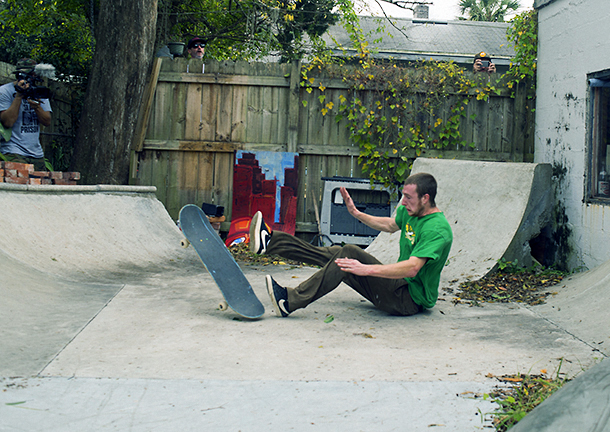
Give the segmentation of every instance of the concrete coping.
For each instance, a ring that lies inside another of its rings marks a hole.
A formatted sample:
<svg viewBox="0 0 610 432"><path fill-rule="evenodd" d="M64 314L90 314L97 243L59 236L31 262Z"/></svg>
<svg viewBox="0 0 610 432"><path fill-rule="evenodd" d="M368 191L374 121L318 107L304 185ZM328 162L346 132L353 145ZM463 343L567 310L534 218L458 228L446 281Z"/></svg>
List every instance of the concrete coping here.
<svg viewBox="0 0 610 432"><path fill-rule="evenodd" d="M114 185L76 185L72 186L64 185L26 185L16 184L0 183L0 191L5 191L24 192L29 191L33 192L74 193L89 193L104 192L127 193L156 193L157 189L155 186L136 186Z"/></svg>

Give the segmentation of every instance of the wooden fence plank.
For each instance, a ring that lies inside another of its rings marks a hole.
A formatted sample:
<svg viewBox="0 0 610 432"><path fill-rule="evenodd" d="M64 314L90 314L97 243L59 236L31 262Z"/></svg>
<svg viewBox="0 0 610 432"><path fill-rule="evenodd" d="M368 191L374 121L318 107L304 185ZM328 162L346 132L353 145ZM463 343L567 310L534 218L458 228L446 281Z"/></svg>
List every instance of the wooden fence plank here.
<svg viewBox="0 0 610 432"><path fill-rule="evenodd" d="M186 111L185 116L186 120L185 125L185 138L188 140L201 140L201 130L203 126L202 121L203 111L202 100L202 94L203 86L199 84L195 85L190 85L187 90L186 99ZM209 97L205 99L209 100Z"/></svg>
<svg viewBox="0 0 610 432"><path fill-rule="evenodd" d="M188 87L186 84L179 84L174 86L172 102L171 108L169 131L170 129L170 134L168 138L180 139L184 139L185 135L186 119L186 102Z"/></svg>
<svg viewBox="0 0 610 432"><path fill-rule="evenodd" d="M220 86L218 91L219 95L217 102L216 113L217 122L216 135L213 139L215 141L227 141L231 140L232 131L233 105L233 94L234 86Z"/></svg>
<svg viewBox="0 0 610 432"><path fill-rule="evenodd" d="M231 136L230 141L242 142L246 141L246 133L248 109L247 101L248 89L243 86L235 86L233 93L232 120L231 127Z"/></svg>
<svg viewBox="0 0 610 432"><path fill-rule="evenodd" d="M502 99L495 97L490 97L489 109L488 111L487 134L488 143L486 148L490 152L502 152L503 138L503 122Z"/></svg>
<svg viewBox="0 0 610 432"><path fill-rule="evenodd" d="M229 220L232 213L233 179L234 153L215 153L214 166L214 178L213 193L211 199L213 204L225 206L225 217Z"/></svg>
<svg viewBox="0 0 610 432"><path fill-rule="evenodd" d="M217 135L218 121L219 121L217 108L220 103L220 93L221 87L216 85L207 85L202 88L202 99L201 118L199 138L201 140L218 141Z"/></svg>
<svg viewBox="0 0 610 432"><path fill-rule="evenodd" d="M204 202L209 203L213 203L213 189L215 173L214 165L214 161L216 154L211 152L197 152L198 164L197 168L198 168L196 188L196 194L195 203L200 206Z"/></svg>

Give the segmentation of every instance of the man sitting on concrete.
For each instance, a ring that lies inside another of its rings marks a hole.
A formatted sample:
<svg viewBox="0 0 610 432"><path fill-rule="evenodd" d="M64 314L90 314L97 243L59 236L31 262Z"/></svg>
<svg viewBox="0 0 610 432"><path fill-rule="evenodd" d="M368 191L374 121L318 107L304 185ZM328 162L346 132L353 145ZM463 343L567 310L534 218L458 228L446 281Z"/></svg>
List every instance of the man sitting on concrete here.
<svg viewBox="0 0 610 432"><path fill-rule="evenodd" d="M269 253L323 267L297 288L286 288L279 285L270 275L266 276L267 289L277 316L285 317L296 310L303 308L335 289L343 281L380 309L390 314L404 316L413 315L433 307L437 300L441 272L447 260L453 239L451 228L444 215L435 205L437 182L431 174L419 173L411 176L406 180L402 191L403 196L394 218L373 216L359 211L345 188L339 189L350 214L373 229L392 233L401 230L399 262L385 265L356 245L317 247L284 232L268 230L260 211L255 214L250 224L250 249L257 254Z"/></svg>

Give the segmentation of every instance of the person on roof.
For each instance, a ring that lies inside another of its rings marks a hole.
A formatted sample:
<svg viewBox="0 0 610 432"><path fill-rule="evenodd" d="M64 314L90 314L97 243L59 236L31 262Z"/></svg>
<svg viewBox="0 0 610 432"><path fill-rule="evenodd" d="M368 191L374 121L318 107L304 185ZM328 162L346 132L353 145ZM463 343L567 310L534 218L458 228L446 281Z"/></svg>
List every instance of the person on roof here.
<svg viewBox="0 0 610 432"><path fill-rule="evenodd" d="M496 72L496 67L488 53L481 51L475 55L474 59L473 68L473 72L477 73L481 72L494 73Z"/></svg>

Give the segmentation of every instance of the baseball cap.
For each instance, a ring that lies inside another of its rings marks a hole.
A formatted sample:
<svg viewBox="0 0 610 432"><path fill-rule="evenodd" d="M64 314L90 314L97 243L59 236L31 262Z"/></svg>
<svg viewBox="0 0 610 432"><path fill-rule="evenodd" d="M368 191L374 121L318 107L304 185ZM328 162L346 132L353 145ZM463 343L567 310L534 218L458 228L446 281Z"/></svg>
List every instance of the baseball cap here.
<svg viewBox="0 0 610 432"><path fill-rule="evenodd" d="M20 72L25 74L29 74L33 72L36 66L36 62L32 59L26 58L21 58L17 63L15 73Z"/></svg>
<svg viewBox="0 0 610 432"><path fill-rule="evenodd" d="M205 40L200 37L192 37L194 38L190 39L187 45L188 50L189 49L192 48L195 43L199 42L204 44L205 46Z"/></svg>
<svg viewBox="0 0 610 432"><path fill-rule="evenodd" d="M478 59L491 61L491 58L487 52L481 51L475 55L474 60L475 61Z"/></svg>

